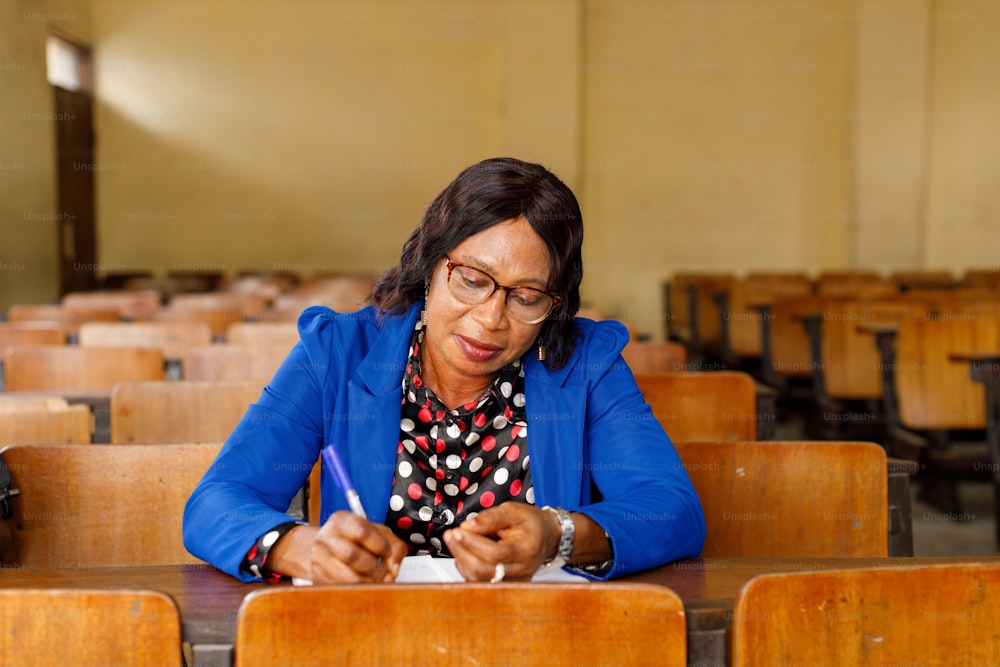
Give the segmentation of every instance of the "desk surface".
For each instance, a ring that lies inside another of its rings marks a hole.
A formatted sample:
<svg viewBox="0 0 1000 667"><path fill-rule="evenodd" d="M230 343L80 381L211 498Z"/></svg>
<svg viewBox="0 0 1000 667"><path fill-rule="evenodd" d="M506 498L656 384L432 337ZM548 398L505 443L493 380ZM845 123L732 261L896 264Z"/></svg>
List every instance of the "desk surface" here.
<svg viewBox="0 0 1000 667"><path fill-rule="evenodd" d="M0 568L0 588L36 588L144 589L164 592L175 600L181 615L183 640L193 645L198 656L198 645L207 645L230 652L234 642L237 613L243 598L252 591L269 586L262 583L243 583L206 565L182 565L112 568L75 568L35 570L16 568ZM734 602L739 590L749 579L760 574L859 567L999 560L995 558L898 558L876 559L739 559L713 558L685 560L620 579L666 586L681 596L687 613L689 640L705 632L715 644L711 651L715 655L725 654L725 632L731 625ZM695 650L689 657L693 664L710 664Z"/></svg>

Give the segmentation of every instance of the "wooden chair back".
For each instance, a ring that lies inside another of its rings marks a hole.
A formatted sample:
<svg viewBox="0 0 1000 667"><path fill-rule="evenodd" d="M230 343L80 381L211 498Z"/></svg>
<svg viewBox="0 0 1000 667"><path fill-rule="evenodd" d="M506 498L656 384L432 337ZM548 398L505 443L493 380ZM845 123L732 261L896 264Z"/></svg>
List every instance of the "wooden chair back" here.
<svg viewBox="0 0 1000 667"><path fill-rule="evenodd" d="M163 308L155 313L154 319L162 321L202 322L209 325L214 341L224 341L229 327L234 324L245 320L246 316L240 307L214 307L190 305L186 307L178 307L170 306Z"/></svg>
<svg viewBox="0 0 1000 667"><path fill-rule="evenodd" d="M66 334L63 328L55 323L29 322L0 322L0 360L2 360L4 352L9 346L30 344L39 345L62 345L66 343Z"/></svg>
<svg viewBox="0 0 1000 667"><path fill-rule="evenodd" d="M95 322L81 324L79 331L79 345L86 347L126 347L131 346L160 348L166 359L181 359L184 349L200 345L208 345L212 343L212 332L208 323L195 321L140 321L136 322Z"/></svg>
<svg viewBox="0 0 1000 667"><path fill-rule="evenodd" d="M630 340L622 351L622 357L634 373L685 372L687 359L687 350L683 344L672 341L659 342Z"/></svg>
<svg viewBox="0 0 1000 667"><path fill-rule="evenodd" d="M110 400L110 439L112 444L145 443L223 443L252 403L258 399L266 382L257 380L215 381L183 381L122 382L113 387Z"/></svg>
<svg viewBox="0 0 1000 667"><path fill-rule="evenodd" d="M583 664L684 666L687 658L685 614L681 600L669 588L647 584L604 583L600 585L538 582L436 586L415 584L330 586L258 590L245 597L237 618L235 666L248 667L281 664L347 664L452 667L475 665L575 666ZM449 628L458 623L477 630L470 632L437 632L432 640L422 641L413 632L416 609L428 628Z"/></svg>
<svg viewBox="0 0 1000 667"><path fill-rule="evenodd" d="M919 301L903 301L899 300L879 301L848 300L825 303L823 312L821 349L819 362L824 370L826 395L836 399L879 399L882 395L882 376L880 356L871 334L859 331L858 326L863 324L900 322L907 319L922 318L926 312L926 305Z"/></svg>
<svg viewBox="0 0 1000 667"><path fill-rule="evenodd" d="M299 340L297 323L293 321L258 321L234 323L228 328L226 336L227 344L236 345L285 346L287 353Z"/></svg>
<svg viewBox="0 0 1000 667"><path fill-rule="evenodd" d="M4 557L5 565L28 567L100 567L183 564L201 562L186 551L182 542L181 526L185 502L220 450L220 444L145 444L116 446L86 445L13 445L0 450L0 455L11 471L12 487L21 493L10 501L15 514L9 521L13 540Z"/></svg>
<svg viewBox="0 0 1000 667"><path fill-rule="evenodd" d="M886 454L879 444L861 442L820 442L769 441L765 442L678 442L674 443L702 503L708 531L702 557L884 557L888 555L888 499Z"/></svg>
<svg viewBox="0 0 1000 667"><path fill-rule="evenodd" d="M740 591L735 604L732 632L733 665L800 665L873 667L879 665L1000 665L1000 634L995 630L1000 612L1000 564L982 562L883 566L868 568L765 574L750 580Z"/></svg>
<svg viewBox="0 0 1000 667"><path fill-rule="evenodd" d="M47 323L59 326L67 338L73 338L77 336L79 327L83 322L98 321L114 322L123 320L121 314L117 309L101 308L67 308L59 304L14 304L8 310L7 317L9 322L34 323Z"/></svg>
<svg viewBox="0 0 1000 667"><path fill-rule="evenodd" d="M751 441L757 439L757 405L755 384L750 374L738 371L711 371L705 372L659 373L636 374L636 380L654 414L673 441L689 440Z"/></svg>
<svg viewBox="0 0 1000 667"><path fill-rule="evenodd" d="M99 291L70 292L62 297L61 304L67 308L97 309L114 310L118 312L122 318L131 319L140 319L160 309L161 303L161 296L157 290L108 290Z"/></svg>
<svg viewBox="0 0 1000 667"><path fill-rule="evenodd" d="M289 352L289 348L284 344L274 345L251 345L218 344L210 346L188 348L182 356L182 373L185 380L238 380L249 379L270 380L274 375Z"/></svg>
<svg viewBox="0 0 1000 667"><path fill-rule="evenodd" d="M1000 348L1000 318L978 317L974 319L911 319L901 323L895 340L896 356L895 383L900 423L910 429L982 429L986 423L984 392L983 385L971 379L968 364L950 361L949 354L956 352L994 352Z"/></svg>
<svg viewBox="0 0 1000 667"><path fill-rule="evenodd" d="M777 298L809 295L812 291L812 283L804 273L790 272L788 273L754 273L747 275L744 279L735 281L728 286L727 295L728 309L722 316L720 327L725 327L728 341L728 353L739 358L756 358L762 356L762 316L756 306L772 304Z"/></svg>
<svg viewBox="0 0 1000 667"><path fill-rule="evenodd" d="M4 362L5 386L7 392L26 391L108 391L118 382L126 381L163 379L165 375L164 356L159 348L125 347L92 348L75 346L60 346L27 345L9 347Z"/></svg>
<svg viewBox="0 0 1000 667"><path fill-rule="evenodd" d="M170 301L168 307L173 310L188 309L218 309L237 310L245 317L252 317L266 310L269 304L266 298L260 294L244 292L227 292L216 291L212 292L176 294Z"/></svg>
<svg viewBox="0 0 1000 667"><path fill-rule="evenodd" d="M93 416L88 406L80 404L66 405L60 408L49 406L32 408L26 407L10 409L11 403L0 403L0 444L87 444L92 442L94 427Z"/></svg>
<svg viewBox="0 0 1000 667"><path fill-rule="evenodd" d="M799 295L778 298L771 304L769 325L771 337L769 355L773 372L784 378L807 378L813 375L814 364L810 339L800 317L810 313L821 312L826 297L815 295Z"/></svg>
<svg viewBox="0 0 1000 667"><path fill-rule="evenodd" d="M180 617L176 603L164 593L138 590L110 590L9 588L0 591L0 644L3 648L2 664L59 667L66 665L116 665L137 667L156 664L179 665L183 662Z"/></svg>

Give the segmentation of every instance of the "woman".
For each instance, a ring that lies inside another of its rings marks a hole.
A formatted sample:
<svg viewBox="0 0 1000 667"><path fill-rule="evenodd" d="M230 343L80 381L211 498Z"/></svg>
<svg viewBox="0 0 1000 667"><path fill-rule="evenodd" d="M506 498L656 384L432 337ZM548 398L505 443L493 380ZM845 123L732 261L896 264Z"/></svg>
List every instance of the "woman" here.
<svg viewBox="0 0 1000 667"><path fill-rule="evenodd" d="M404 247L399 264L380 278L373 292L374 306L355 313L336 313L320 306L307 309L298 320L301 338L255 405L251 406L190 498L185 511L184 540L191 553L244 580L301 577L317 582L393 581L404 556L421 551L453 556L459 572L469 581L528 579L541 567L564 565L593 578L607 579L700 553L705 531L700 503L671 443L644 400L619 353L629 337L621 323L573 318L580 304L582 217L574 195L556 176L540 166L504 157L469 166L436 198ZM327 444L334 444L354 481L369 520L350 513L342 491L324 482L319 527L294 521L284 511Z"/></svg>

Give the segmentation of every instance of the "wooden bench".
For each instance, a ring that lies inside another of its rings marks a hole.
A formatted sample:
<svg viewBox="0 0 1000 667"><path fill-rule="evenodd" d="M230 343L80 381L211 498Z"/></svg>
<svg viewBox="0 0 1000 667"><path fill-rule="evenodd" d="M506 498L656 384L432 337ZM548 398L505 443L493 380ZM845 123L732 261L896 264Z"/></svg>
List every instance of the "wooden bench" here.
<svg viewBox="0 0 1000 667"><path fill-rule="evenodd" d="M34 322L0 322L0 375L2 375L4 360L4 354L7 348L13 345L64 345L67 341L67 336L64 329L56 323ZM2 377L0 377L0 391L4 390Z"/></svg>
<svg viewBox="0 0 1000 667"><path fill-rule="evenodd" d="M61 298L61 305L68 309L82 308L90 310L94 309L111 310L117 311L122 319L141 319L160 309L161 305L161 296L159 292L154 290L109 290L100 291L69 292Z"/></svg>
<svg viewBox="0 0 1000 667"><path fill-rule="evenodd" d="M177 381L124 382L116 384L111 393L111 443L223 443L252 403L257 402L266 382L259 380L210 381L182 380Z"/></svg>
<svg viewBox="0 0 1000 667"><path fill-rule="evenodd" d="M7 317L9 322L16 323L46 323L61 327L66 337L66 342L75 343L77 339L79 326L85 322L105 321L109 322L122 321L121 313L117 309L103 308L68 308L58 304L14 304L8 310Z"/></svg>
<svg viewBox="0 0 1000 667"><path fill-rule="evenodd" d="M11 526L12 542L4 558L4 566L31 567L109 567L131 565L169 565L201 562L187 552L182 543L181 524L185 502L220 450L218 444L153 444L110 446L92 445L13 445L0 449L0 455L10 470L13 488L21 492L10 501L15 514L6 522Z"/></svg>
<svg viewBox="0 0 1000 667"><path fill-rule="evenodd" d="M687 352L685 347L680 343L673 341L666 341L662 342L630 340L621 352L623 358L633 372L643 374L665 372L683 372L687 370Z"/></svg>
<svg viewBox="0 0 1000 667"><path fill-rule="evenodd" d="M3 648L3 663L7 665L29 665L51 667L66 665L179 665L183 662L180 615L176 603L165 593L137 590L84 590L72 588L0 590L0 644Z"/></svg>
<svg viewBox="0 0 1000 667"><path fill-rule="evenodd" d="M873 667L880 665L1000 665L1000 635L995 631L1000 613L1000 564L994 562L918 565L781 573L759 575L745 584L736 599L732 626L732 665L800 665Z"/></svg>
<svg viewBox="0 0 1000 667"><path fill-rule="evenodd" d="M706 519L707 537L701 557L883 557L889 555L889 531L888 470L885 452L879 444L863 442L688 442L675 440L674 444L700 498Z"/></svg>
<svg viewBox="0 0 1000 667"><path fill-rule="evenodd" d="M445 585L410 584L380 585L364 584L311 587L278 587L253 592L245 598L238 613L234 654L236 667L321 664L398 665L438 667L519 665L553 667L587 665L656 665L683 667L688 659L684 607L679 597L666 587L649 584L520 583ZM439 629L469 627L474 632L442 631L424 640L414 635L414 615L419 608L420 624Z"/></svg>

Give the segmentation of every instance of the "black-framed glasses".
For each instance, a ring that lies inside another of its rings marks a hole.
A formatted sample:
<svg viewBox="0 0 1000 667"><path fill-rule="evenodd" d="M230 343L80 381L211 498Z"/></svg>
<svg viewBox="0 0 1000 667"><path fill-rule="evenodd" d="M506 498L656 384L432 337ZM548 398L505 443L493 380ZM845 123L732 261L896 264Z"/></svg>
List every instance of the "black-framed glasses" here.
<svg viewBox="0 0 1000 667"><path fill-rule="evenodd" d="M468 305L478 305L484 303L498 290L504 290L507 312L510 317L525 324L536 324L544 320L561 302L558 297L540 289L524 286L503 286L487 273L477 268L455 262L446 257L447 277L450 293L459 301Z"/></svg>

